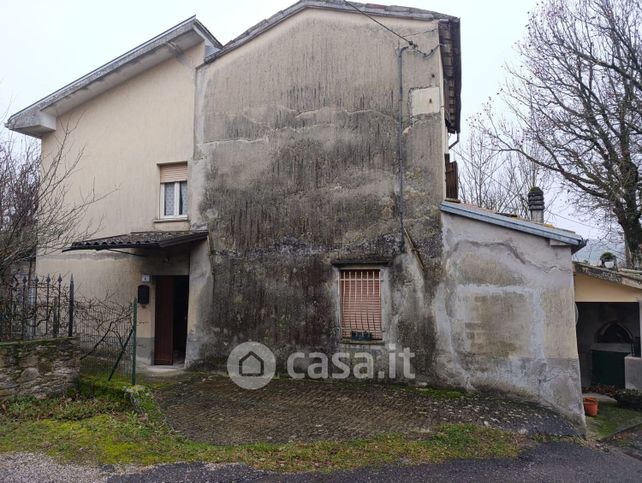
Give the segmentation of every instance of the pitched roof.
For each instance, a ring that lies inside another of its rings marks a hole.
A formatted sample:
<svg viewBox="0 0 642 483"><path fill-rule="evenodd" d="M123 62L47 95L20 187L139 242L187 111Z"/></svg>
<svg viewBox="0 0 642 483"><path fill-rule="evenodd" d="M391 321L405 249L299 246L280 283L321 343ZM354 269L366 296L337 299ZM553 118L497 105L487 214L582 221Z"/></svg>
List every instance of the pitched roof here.
<svg viewBox="0 0 642 483"><path fill-rule="evenodd" d="M205 42L209 54L220 48L221 44L194 16L175 26L54 92L11 116L6 123L7 128L25 134L38 137L45 133L54 131L56 127L56 117L119 84L201 42Z"/></svg>
<svg viewBox="0 0 642 483"><path fill-rule="evenodd" d="M123 248L139 248L143 249L158 248L165 248L182 244L203 240L207 238L207 231L154 231L150 232L134 232L127 234L106 237L73 242L71 246L62 251L87 250L109 250Z"/></svg>
<svg viewBox="0 0 642 483"><path fill-rule="evenodd" d="M573 252L577 251L585 245L585 240L574 232L530 221L512 217L501 214L472 205L443 201L440 206L441 211L509 229L545 238L566 244L572 247Z"/></svg>
<svg viewBox="0 0 642 483"><path fill-rule="evenodd" d="M277 25L305 9L310 8L331 10L354 14L359 14L355 8L370 16L422 20L439 20L439 33L443 68L446 91L448 96L446 117L448 126L450 132L460 132L461 88L461 57L460 34L460 20L456 17L427 10L393 5L364 4L355 2L348 3L342 0L300 0L300 1L262 21L250 28L234 39L225 44L222 48L206 57L205 62L212 62L257 37Z"/></svg>

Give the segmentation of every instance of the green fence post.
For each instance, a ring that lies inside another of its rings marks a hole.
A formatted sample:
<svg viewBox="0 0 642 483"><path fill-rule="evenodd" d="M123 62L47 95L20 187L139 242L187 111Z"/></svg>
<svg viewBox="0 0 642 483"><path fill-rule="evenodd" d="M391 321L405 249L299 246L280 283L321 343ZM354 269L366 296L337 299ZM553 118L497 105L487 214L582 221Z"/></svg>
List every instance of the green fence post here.
<svg viewBox="0 0 642 483"><path fill-rule="evenodd" d="M133 335L132 358L132 385L136 385L136 360L137 338L137 298L134 298L133 305Z"/></svg>

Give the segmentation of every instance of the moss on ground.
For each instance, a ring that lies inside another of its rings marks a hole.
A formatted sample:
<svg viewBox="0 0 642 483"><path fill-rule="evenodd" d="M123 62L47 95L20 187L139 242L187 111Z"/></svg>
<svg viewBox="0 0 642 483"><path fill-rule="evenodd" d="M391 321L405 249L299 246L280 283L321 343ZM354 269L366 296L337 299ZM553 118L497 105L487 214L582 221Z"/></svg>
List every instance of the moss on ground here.
<svg viewBox="0 0 642 483"><path fill-rule="evenodd" d="M618 407L616 403L600 401L599 405L599 409L597 417L591 417L587 416L587 425L589 436L594 439L604 439L618 432L642 423L642 412Z"/></svg>
<svg viewBox="0 0 642 483"><path fill-rule="evenodd" d="M118 390L119 382L108 385L85 384L79 392L63 397L41 401L21 399L8 402L0 407L0 452L33 451L43 452L64 461L71 461L89 464L148 464L201 461L219 463L241 462L260 469L280 471L325 471L397 463L413 464L427 462L438 462L455 458L513 457L517 455L522 441L516 435L496 429L469 424L447 424L440 427L425 440L411 440L396 434L388 434L366 440L276 444L265 443L233 446L217 446L188 440L176 434L165 423L148 390L137 386L125 392Z"/></svg>

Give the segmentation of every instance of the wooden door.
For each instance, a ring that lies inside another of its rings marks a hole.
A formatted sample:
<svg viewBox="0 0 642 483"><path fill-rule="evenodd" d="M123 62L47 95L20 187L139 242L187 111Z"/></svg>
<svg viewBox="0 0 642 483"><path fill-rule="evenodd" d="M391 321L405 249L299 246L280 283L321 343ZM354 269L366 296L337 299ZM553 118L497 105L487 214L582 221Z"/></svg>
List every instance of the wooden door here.
<svg viewBox="0 0 642 483"><path fill-rule="evenodd" d="M174 317L174 279L170 276L160 276L156 278L155 301L155 314L154 363L158 365L173 365L173 350L174 344L173 339Z"/></svg>

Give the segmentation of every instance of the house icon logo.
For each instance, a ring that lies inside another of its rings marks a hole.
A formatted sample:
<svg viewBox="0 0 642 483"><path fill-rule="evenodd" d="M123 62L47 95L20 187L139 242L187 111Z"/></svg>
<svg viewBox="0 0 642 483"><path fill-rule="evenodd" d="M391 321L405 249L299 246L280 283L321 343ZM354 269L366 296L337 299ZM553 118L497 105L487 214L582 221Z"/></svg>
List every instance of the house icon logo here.
<svg viewBox="0 0 642 483"><path fill-rule="evenodd" d="M235 347L230 353L227 360L227 366L228 374L233 382L245 389L260 389L269 383L274 376L276 367L276 362L275 357L271 350L264 345L257 342L245 342Z"/></svg>
<svg viewBox="0 0 642 483"><path fill-rule="evenodd" d="M239 374L244 377L260 377L264 375L265 368L265 364L262 358L255 353L254 351L250 351L244 356L239 360Z"/></svg>

